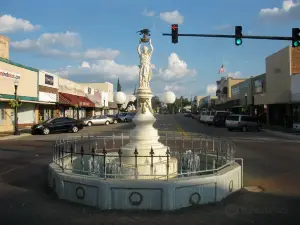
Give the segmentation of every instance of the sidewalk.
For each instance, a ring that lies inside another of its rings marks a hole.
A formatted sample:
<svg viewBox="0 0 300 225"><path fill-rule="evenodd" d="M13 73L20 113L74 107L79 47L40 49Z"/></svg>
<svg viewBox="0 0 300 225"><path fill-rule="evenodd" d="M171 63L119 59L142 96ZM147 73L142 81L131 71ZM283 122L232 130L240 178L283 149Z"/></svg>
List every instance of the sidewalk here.
<svg viewBox="0 0 300 225"><path fill-rule="evenodd" d="M13 135L13 133L12 132L8 133L0 133L0 141L3 140L7 140L16 139L21 137L30 136L31 134L31 130L29 129L21 129L20 131L20 135Z"/></svg>
<svg viewBox="0 0 300 225"><path fill-rule="evenodd" d="M263 125L263 131L274 135L279 137L288 138L286 139L300 140L300 130L296 130L291 128L286 128L282 127L274 126Z"/></svg>

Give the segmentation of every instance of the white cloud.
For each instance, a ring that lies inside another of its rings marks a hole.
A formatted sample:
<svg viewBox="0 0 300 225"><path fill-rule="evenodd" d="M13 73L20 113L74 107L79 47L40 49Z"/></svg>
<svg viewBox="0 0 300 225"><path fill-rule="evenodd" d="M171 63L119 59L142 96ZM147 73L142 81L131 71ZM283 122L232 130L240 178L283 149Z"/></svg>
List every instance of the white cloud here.
<svg viewBox="0 0 300 225"><path fill-rule="evenodd" d="M237 72L229 72L227 76L229 77L236 78L240 78L241 76L241 72L239 71L235 71Z"/></svg>
<svg viewBox="0 0 300 225"><path fill-rule="evenodd" d="M193 76L196 74L196 70L192 69L193 70L189 69L187 63L179 58L179 56L175 53L171 53L171 54L168 59L168 67L163 69L158 69L158 73L165 79L168 80L172 79L176 79L188 76Z"/></svg>
<svg viewBox="0 0 300 225"><path fill-rule="evenodd" d="M67 31L63 33L45 33L40 36L37 41L36 40L37 45L44 46L60 46L69 48L78 47L81 45L81 42L79 34L74 32Z"/></svg>
<svg viewBox="0 0 300 225"><path fill-rule="evenodd" d="M37 30L41 27L38 25L34 25L32 24L27 20L22 19L13 17L13 16L6 14L1 16L0 17L0 33L11 33L21 31L28 32L36 30Z"/></svg>
<svg viewBox="0 0 300 225"><path fill-rule="evenodd" d="M82 62L80 67L83 68L90 68L90 64L87 62L84 61Z"/></svg>
<svg viewBox="0 0 300 225"><path fill-rule="evenodd" d="M46 33L41 35L38 39L34 40L27 39L20 41L11 42L11 47L18 51L22 51L33 52L39 55L47 56L52 57L60 57L74 59L85 59L89 60L108 59L113 59L121 53L117 50L109 49L90 49L83 51L69 50L70 48L75 49L81 46L81 42L80 37L78 33L68 31L63 33Z"/></svg>
<svg viewBox="0 0 300 225"><path fill-rule="evenodd" d="M206 88L206 94L210 95L212 94L216 95L215 94L217 90L217 85L215 84L208 84Z"/></svg>
<svg viewBox="0 0 300 225"><path fill-rule="evenodd" d="M113 59L117 57L120 53L120 51L119 50L107 49L87 49L89 50L85 51L84 56L85 59L100 59L98 58L105 59Z"/></svg>
<svg viewBox="0 0 300 225"><path fill-rule="evenodd" d="M63 68L53 71L51 71L59 75L62 74L68 74L68 76L73 77L71 76L76 77L80 76L82 80L87 77L91 78L91 77L100 79L103 78L110 80L113 80L119 78L122 80L127 80L129 81L138 80L138 73L139 69L138 66L129 66L116 63L114 60L98 60L97 62L91 63L84 61L82 62L80 66L76 67L71 67Z"/></svg>
<svg viewBox="0 0 300 225"><path fill-rule="evenodd" d="M297 3L292 0L284 0L281 8L276 7L272 8L268 8L262 9L260 11L260 16L265 19L280 19L278 20L287 19L293 19L297 20L300 19L300 4L299 2Z"/></svg>
<svg viewBox="0 0 300 225"><path fill-rule="evenodd" d="M120 64L113 60L99 60L90 62L83 60L79 66L58 69L54 71L50 71L60 76L64 76L74 80L99 82L108 81L115 84L118 78L120 78L122 89L133 91L134 85L138 83L138 76L139 68L135 65L128 65ZM169 58L168 67L164 69L160 69L158 68L153 70L153 74L151 82L151 87L154 93L162 92L166 89L172 90L178 95L182 93L186 90L187 86L190 92L189 88L193 85L193 90L195 89L199 90L197 82L191 80L192 75L194 75L197 71L188 69L186 62L182 61L175 53L172 53Z"/></svg>
<svg viewBox="0 0 300 225"><path fill-rule="evenodd" d="M183 85L178 85L175 83L170 84L172 85L165 85L164 91L171 91L175 92L182 91L184 89Z"/></svg>
<svg viewBox="0 0 300 225"><path fill-rule="evenodd" d="M179 11L175 10L177 11L169 12L164 12L160 13L160 19L166 22L166 23L173 24L183 24L184 20L184 16L179 13Z"/></svg>
<svg viewBox="0 0 300 225"><path fill-rule="evenodd" d="M153 11L149 11L146 7L142 13L144 16L151 17L155 16L155 12Z"/></svg>

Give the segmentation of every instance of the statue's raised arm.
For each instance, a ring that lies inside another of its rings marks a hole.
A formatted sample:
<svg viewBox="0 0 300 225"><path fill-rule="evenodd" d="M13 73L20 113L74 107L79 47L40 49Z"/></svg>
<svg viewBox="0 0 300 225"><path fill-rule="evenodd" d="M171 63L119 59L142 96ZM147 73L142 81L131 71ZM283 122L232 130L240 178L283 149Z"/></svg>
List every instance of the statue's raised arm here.
<svg viewBox="0 0 300 225"><path fill-rule="evenodd" d="M154 50L154 49L150 38L149 42L150 48L150 53L152 56L152 54Z"/></svg>
<svg viewBox="0 0 300 225"><path fill-rule="evenodd" d="M137 48L138 54L141 55L141 48L140 50L141 45L141 41L140 39L139 44Z"/></svg>

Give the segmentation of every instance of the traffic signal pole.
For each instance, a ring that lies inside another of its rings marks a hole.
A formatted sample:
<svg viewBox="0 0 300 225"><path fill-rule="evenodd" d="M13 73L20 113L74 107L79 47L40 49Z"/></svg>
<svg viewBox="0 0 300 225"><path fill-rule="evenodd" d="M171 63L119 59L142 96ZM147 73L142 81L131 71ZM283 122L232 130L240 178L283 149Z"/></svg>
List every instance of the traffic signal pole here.
<svg viewBox="0 0 300 225"><path fill-rule="evenodd" d="M242 38L245 39L256 39L273 40L293 40L293 38L292 37L276 36L257 36L247 35L243 35ZM236 38L236 36L235 35L231 35L213 34L178 34L178 36L183 36L200 37L207 37L224 38ZM164 36L172 36L172 34L166 33L161 34Z"/></svg>

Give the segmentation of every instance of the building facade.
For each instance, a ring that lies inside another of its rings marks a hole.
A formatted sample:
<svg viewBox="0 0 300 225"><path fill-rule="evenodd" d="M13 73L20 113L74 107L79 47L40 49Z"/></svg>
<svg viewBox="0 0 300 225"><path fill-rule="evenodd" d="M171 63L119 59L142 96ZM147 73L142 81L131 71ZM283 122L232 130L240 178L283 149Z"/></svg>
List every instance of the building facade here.
<svg viewBox="0 0 300 225"><path fill-rule="evenodd" d="M0 58L1 58L9 60L9 38L4 36L0 35Z"/></svg>
<svg viewBox="0 0 300 225"><path fill-rule="evenodd" d="M113 99L114 95L114 86L113 84L108 82L103 82L105 83L81 83L81 85L83 85L93 87L93 88L99 90L102 94L103 92L107 93L108 99L104 99L104 101L106 101L108 105L106 106L103 105L105 108L102 110L105 111L105 114L113 114L117 112L117 106ZM103 95L106 96L106 94Z"/></svg>
<svg viewBox="0 0 300 225"><path fill-rule="evenodd" d="M291 97L293 116L293 128L296 129L300 129L300 74L296 74L291 77Z"/></svg>
<svg viewBox="0 0 300 225"><path fill-rule="evenodd" d="M39 73L39 102L40 100L39 109L39 122L44 121L49 119L52 118L58 117L57 111L58 95L59 97L58 86L58 76L45 71L40 70Z"/></svg>
<svg viewBox="0 0 300 225"><path fill-rule="evenodd" d="M38 114L39 95L38 70L34 68L28 67L11 61L0 57L0 82L1 86L0 91L0 132L9 132L13 131L14 127L14 118L15 120L14 109L10 105L10 101L15 98L15 80L18 80L17 93L18 98L22 103L20 107L18 107L18 123L20 128L25 128L31 126L37 122Z"/></svg>
<svg viewBox="0 0 300 225"><path fill-rule="evenodd" d="M84 90L84 86L75 82L63 78L59 78L59 100L58 104L59 114L60 117L68 117L76 119L79 119L87 117L93 116L94 112L95 105L92 101L85 97L86 94Z"/></svg>
<svg viewBox="0 0 300 225"><path fill-rule="evenodd" d="M293 125L293 106L296 102L292 102L291 87L293 86L293 82L292 77L296 74L300 74L300 51L294 49L290 46L286 46L288 47L282 49L271 55L266 58L266 68L265 83L261 83L257 82L258 89L262 89L262 92L258 94L254 92L254 104L257 105L264 106L264 112L267 118L266 124L277 126L292 127ZM262 88L258 87L262 85Z"/></svg>
<svg viewBox="0 0 300 225"><path fill-rule="evenodd" d="M216 108L222 110L226 110L230 108L232 108L232 103L234 102L229 102L231 99L231 94L232 96L231 90L232 92L231 88L232 86L244 81L246 79L238 78L226 77L222 77L219 81L215 82L217 83L217 88L216 95L218 98L218 100L216 100Z"/></svg>

